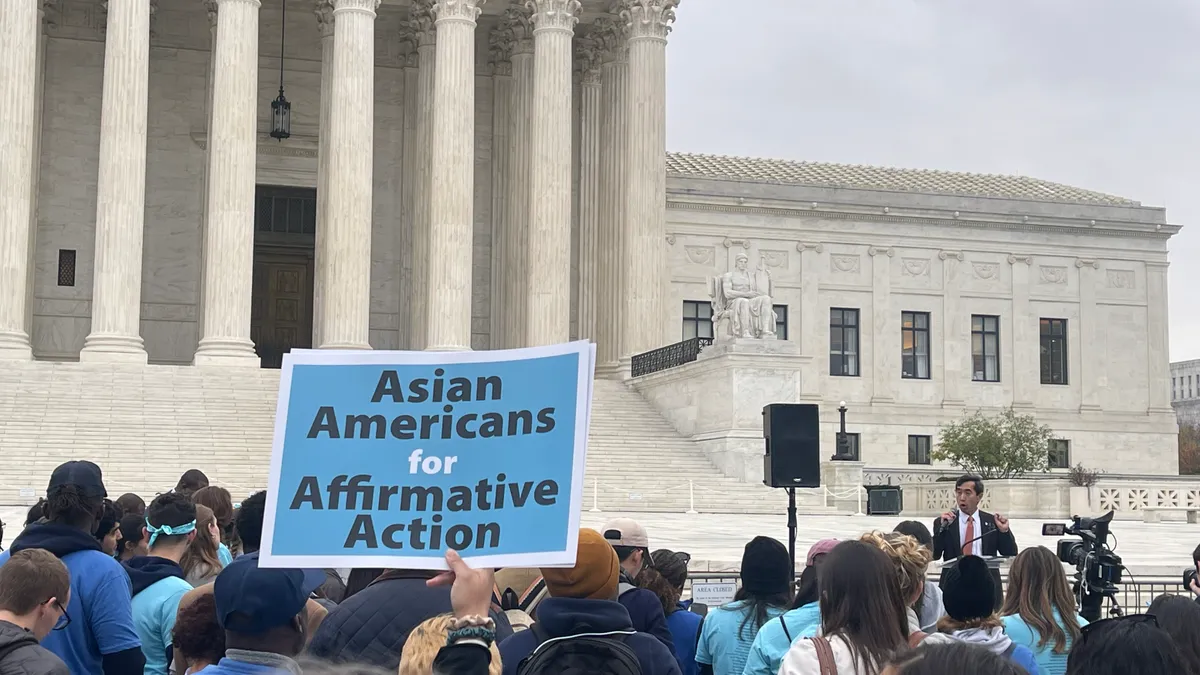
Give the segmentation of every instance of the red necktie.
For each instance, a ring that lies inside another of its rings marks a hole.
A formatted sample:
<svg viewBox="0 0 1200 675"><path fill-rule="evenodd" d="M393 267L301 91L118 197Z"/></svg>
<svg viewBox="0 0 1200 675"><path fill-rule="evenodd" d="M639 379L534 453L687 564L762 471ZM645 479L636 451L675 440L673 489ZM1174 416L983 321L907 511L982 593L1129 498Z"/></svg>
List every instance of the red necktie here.
<svg viewBox="0 0 1200 675"><path fill-rule="evenodd" d="M972 555L973 551L975 534L974 531L974 521L973 517L968 517L968 518L965 530L965 537L962 551L963 555Z"/></svg>

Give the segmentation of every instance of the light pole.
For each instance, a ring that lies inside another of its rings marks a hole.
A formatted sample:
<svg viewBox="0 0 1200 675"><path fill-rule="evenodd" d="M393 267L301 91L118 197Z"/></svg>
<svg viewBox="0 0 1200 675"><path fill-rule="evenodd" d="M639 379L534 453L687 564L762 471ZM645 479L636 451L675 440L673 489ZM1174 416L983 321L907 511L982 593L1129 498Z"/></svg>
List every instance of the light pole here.
<svg viewBox="0 0 1200 675"><path fill-rule="evenodd" d="M849 439L846 430L846 417L847 409L845 401L841 401L838 410L840 417L840 427L836 439L836 451L834 455L831 459L834 461L847 461L854 460L850 452Z"/></svg>

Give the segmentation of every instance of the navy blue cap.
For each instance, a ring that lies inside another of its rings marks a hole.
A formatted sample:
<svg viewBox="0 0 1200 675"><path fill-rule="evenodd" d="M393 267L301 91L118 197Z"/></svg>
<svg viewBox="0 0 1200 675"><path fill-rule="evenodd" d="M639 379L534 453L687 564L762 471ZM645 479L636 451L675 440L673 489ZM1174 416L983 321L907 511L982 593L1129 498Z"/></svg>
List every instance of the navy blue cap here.
<svg viewBox="0 0 1200 675"><path fill-rule="evenodd" d="M257 552L239 557L220 572L214 584L214 598L219 626L235 633L258 634L285 625L301 612L312 593L326 581L326 574L321 570L260 568Z"/></svg>
<svg viewBox="0 0 1200 675"><path fill-rule="evenodd" d="M56 467L52 473L48 486L48 491L63 487L72 486L76 488L81 495L88 497L107 497L107 493L103 484L101 468L93 462L83 460L67 461Z"/></svg>

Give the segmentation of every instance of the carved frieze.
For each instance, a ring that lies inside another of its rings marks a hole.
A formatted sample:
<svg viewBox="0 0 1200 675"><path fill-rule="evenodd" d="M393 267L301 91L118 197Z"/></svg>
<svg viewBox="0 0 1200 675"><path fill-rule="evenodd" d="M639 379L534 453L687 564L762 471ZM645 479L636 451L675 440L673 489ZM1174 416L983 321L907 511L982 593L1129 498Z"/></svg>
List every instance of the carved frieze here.
<svg viewBox="0 0 1200 675"><path fill-rule="evenodd" d="M974 276L978 279L987 281L996 280L999 270L999 264L990 262L973 262L972 265Z"/></svg>
<svg viewBox="0 0 1200 675"><path fill-rule="evenodd" d="M1066 285L1067 281L1067 268L1062 266L1053 266L1041 265L1039 268L1039 283L1044 284Z"/></svg>
<svg viewBox="0 0 1200 675"><path fill-rule="evenodd" d="M767 267L785 269L789 268L789 256L787 251L775 250L760 250L760 256Z"/></svg>
<svg viewBox="0 0 1200 675"><path fill-rule="evenodd" d="M1010 265L1014 265L1018 263L1022 263L1027 265L1031 264L1032 260L1032 256L1026 255L1018 255L1014 254L1008 256L1007 261Z"/></svg>
<svg viewBox="0 0 1200 675"><path fill-rule="evenodd" d="M853 254L831 254L830 259L831 271L837 273L853 274L860 272L860 256Z"/></svg>
<svg viewBox="0 0 1200 675"><path fill-rule="evenodd" d="M1107 283L1109 288L1124 290L1135 290L1135 273L1131 270L1110 269L1106 271Z"/></svg>
<svg viewBox="0 0 1200 675"><path fill-rule="evenodd" d="M885 255L889 257L893 257L895 253L895 249L890 247L880 247L872 246L868 248L868 255L872 256Z"/></svg>
<svg viewBox="0 0 1200 675"><path fill-rule="evenodd" d="M930 260L927 258L907 258L902 258L902 275L910 277L927 277L929 274Z"/></svg>
<svg viewBox="0 0 1200 675"><path fill-rule="evenodd" d="M1080 258L1075 261L1075 267L1080 268L1089 267L1093 269L1099 269L1098 262L1094 259L1088 259Z"/></svg>
<svg viewBox="0 0 1200 675"><path fill-rule="evenodd" d="M952 259L962 262L965 258L964 254L960 251L943 250L939 252L938 257L940 260L944 261Z"/></svg>
<svg viewBox="0 0 1200 675"><path fill-rule="evenodd" d="M690 263L711 267L715 265L716 256L715 249L710 246L685 246L685 254Z"/></svg>
<svg viewBox="0 0 1200 675"><path fill-rule="evenodd" d="M796 244L796 250L802 253L806 251L814 251L820 254L823 250L823 246L819 243L809 243L801 242Z"/></svg>
<svg viewBox="0 0 1200 675"><path fill-rule="evenodd" d="M749 251L750 247L750 243L748 239L741 239L725 238L723 242L724 247L728 249L738 246Z"/></svg>

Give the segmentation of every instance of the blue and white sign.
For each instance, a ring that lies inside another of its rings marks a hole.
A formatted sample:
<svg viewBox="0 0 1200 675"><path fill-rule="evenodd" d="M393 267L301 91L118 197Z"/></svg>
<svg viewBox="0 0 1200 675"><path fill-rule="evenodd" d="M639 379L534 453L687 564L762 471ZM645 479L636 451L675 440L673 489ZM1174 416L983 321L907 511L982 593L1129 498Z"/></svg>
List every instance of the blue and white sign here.
<svg viewBox="0 0 1200 675"><path fill-rule="evenodd" d="M576 554L595 357L594 344L579 343L506 351L456 352L411 352L296 350L285 356L282 368L260 562L267 567L445 569L444 554L452 547L472 566L573 566Z"/></svg>

